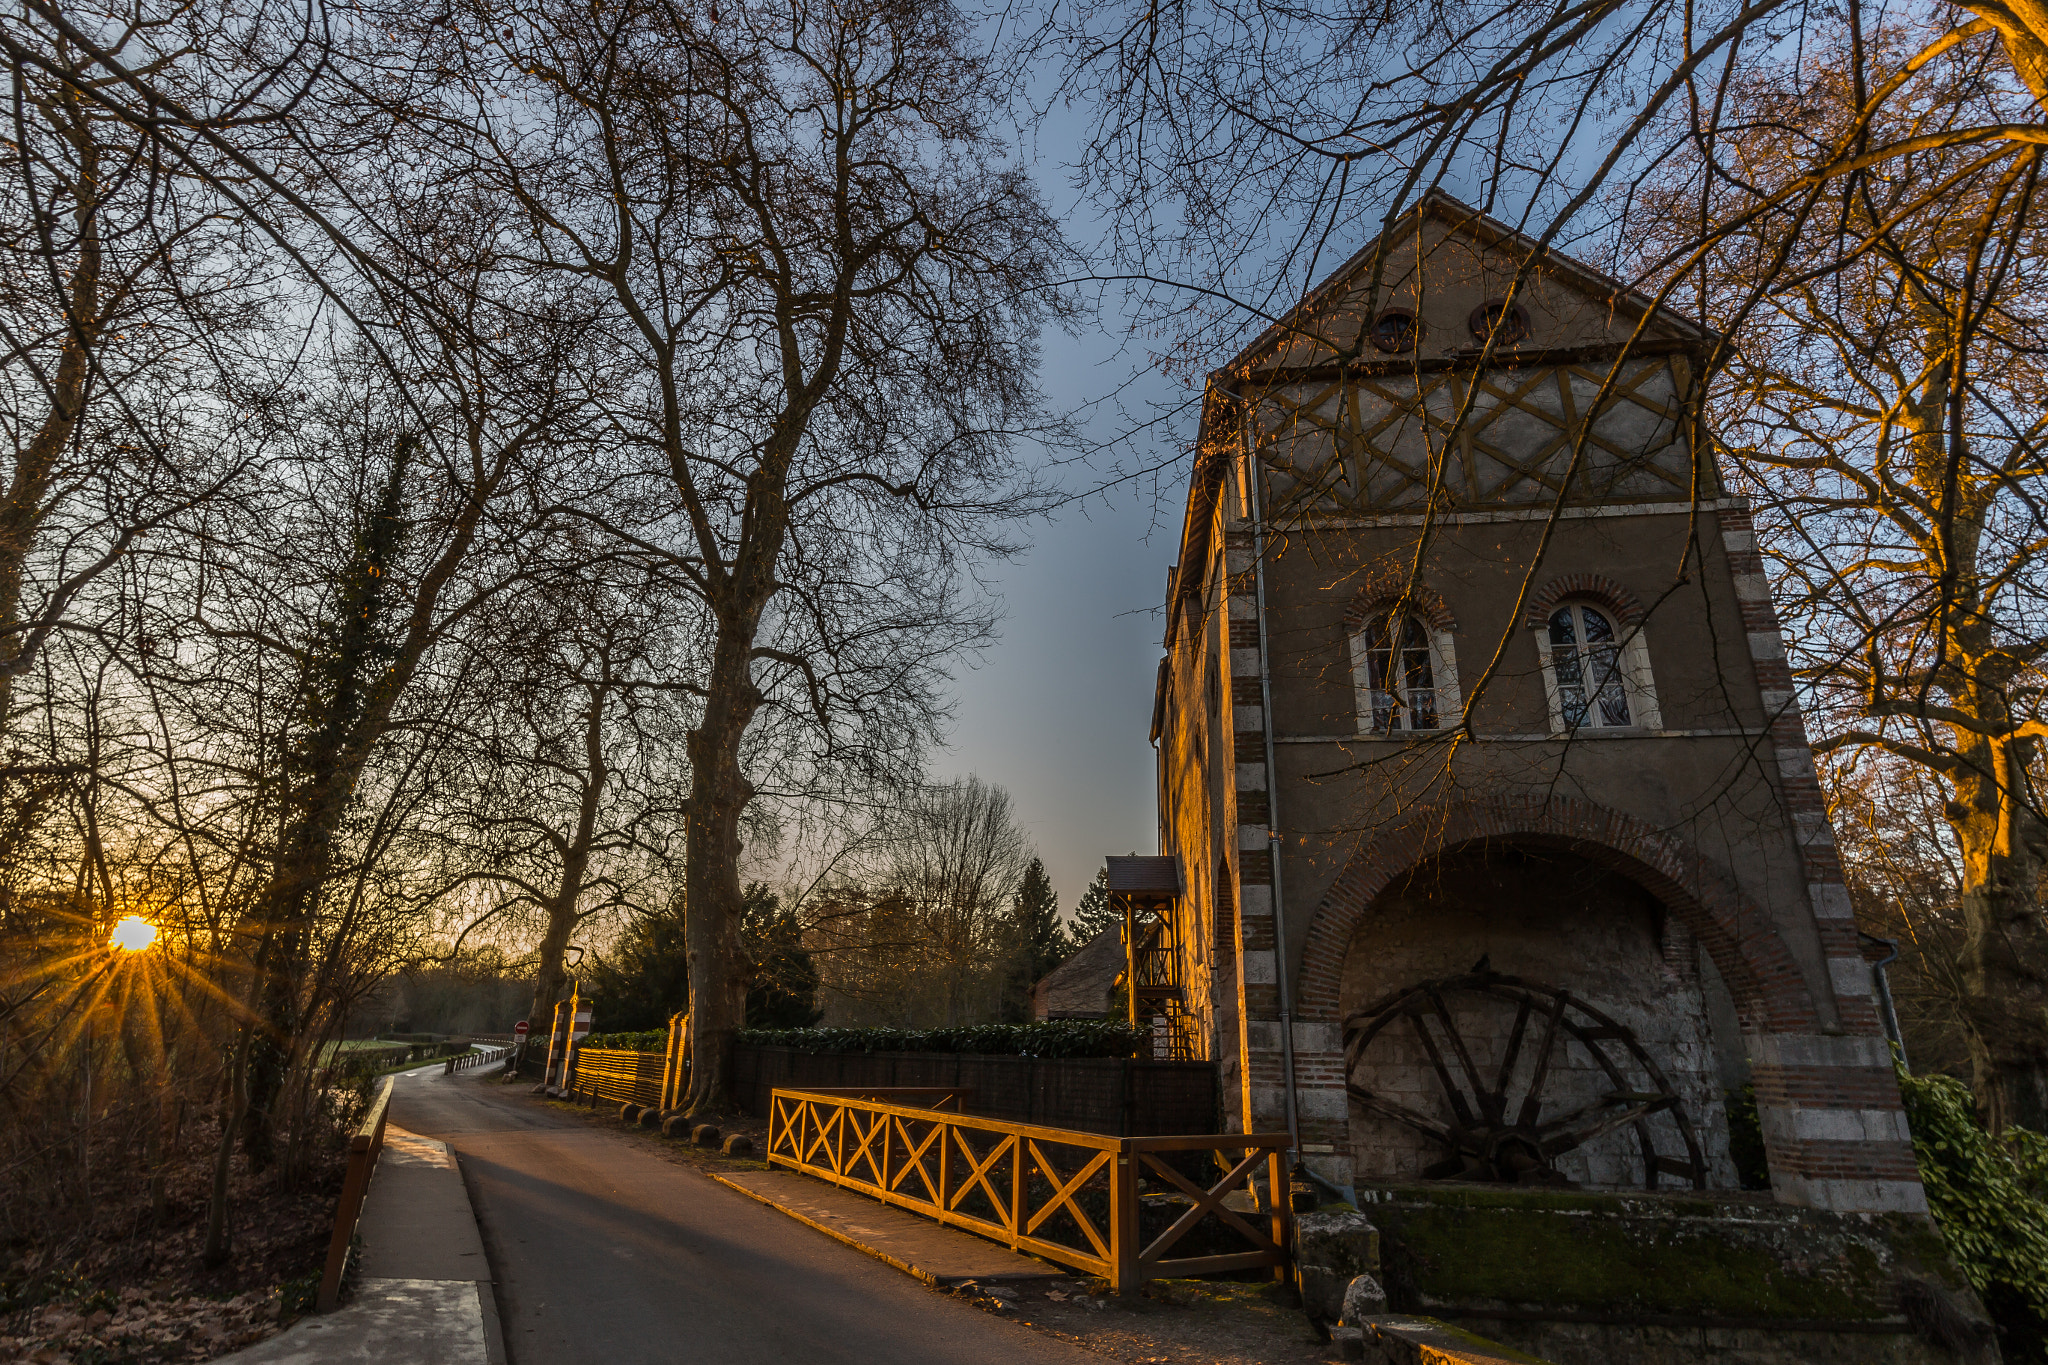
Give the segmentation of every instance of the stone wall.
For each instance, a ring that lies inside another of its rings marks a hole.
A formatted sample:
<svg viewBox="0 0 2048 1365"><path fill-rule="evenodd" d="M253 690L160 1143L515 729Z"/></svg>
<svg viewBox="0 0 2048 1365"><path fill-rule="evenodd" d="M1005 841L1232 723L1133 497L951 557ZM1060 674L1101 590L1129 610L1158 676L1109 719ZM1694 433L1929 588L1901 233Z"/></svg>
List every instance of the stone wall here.
<svg viewBox="0 0 2048 1365"><path fill-rule="evenodd" d="M1364 1213L1305 1214L1296 1238L1309 1259L1334 1260L1321 1246L1334 1240L1352 1247L1330 1273L1337 1277L1375 1254L1391 1312L1432 1315L1560 1365L1807 1365L1811 1362L1870 1362L1874 1365L1985 1365L1998 1359L1986 1316L1927 1219L1897 1214L1838 1214L1736 1196L1624 1195L1405 1184L1359 1190Z"/></svg>
<svg viewBox="0 0 2048 1365"><path fill-rule="evenodd" d="M1706 1159L1709 1188L1737 1189L1724 1110L1721 1063L1711 1033L1697 949L1689 933L1636 885L1568 853L1500 850L1438 860L1382 895L1360 928L1346 967L1343 992L1347 1013L1415 983L1467 973L1483 956L1492 970L1567 989L1632 1032L1678 1094ZM1400 1019L1376 1035L1351 1072L1352 1080L1409 1108L1447 1122L1451 1116L1440 1079L1411 1023ZM1417 1131L1354 1104L1350 1128L1354 1171L1361 1181L1414 1179L1445 1153ZM1444 998L1480 1077L1492 1084L1507 1054L1517 1015L1515 1006L1496 997L1461 992ZM1562 1036L1543 1074L1541 1120L1569 1115L1616 1089L1589 1049ZM1560 1173L1587 1188L1640 1190L1646 1185L1640 1146L1632 1129L1623 1129L1556 1159ZM1511 1109L1520 1104L1538 1072L1541 1019L1526 1022L1506 1092ZM1654 1115L1647 1121L1666 1155L1686 1153L1670 1115ZM1609 1041L1602 1052L1623 1065L1629 1088L1650 1089L1648 1074L1628 1074L1625 1051ZM1724 1050L1740 1055L1740 1039L1728 1039Z"/></svg>

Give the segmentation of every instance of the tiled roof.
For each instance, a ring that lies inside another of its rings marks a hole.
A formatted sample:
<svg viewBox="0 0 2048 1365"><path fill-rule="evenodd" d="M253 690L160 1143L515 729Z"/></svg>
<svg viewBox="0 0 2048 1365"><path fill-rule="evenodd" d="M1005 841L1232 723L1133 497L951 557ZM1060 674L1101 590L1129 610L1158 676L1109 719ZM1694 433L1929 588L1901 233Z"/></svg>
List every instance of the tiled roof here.
<svg viewBox="0 0 2048 1365"><path fill-rule="evenodd" d="M1141 893L1178 895L1181 889L1177 858L1170 856L1109 856L1107 860L1107 888L1114 893Z"/></svg>

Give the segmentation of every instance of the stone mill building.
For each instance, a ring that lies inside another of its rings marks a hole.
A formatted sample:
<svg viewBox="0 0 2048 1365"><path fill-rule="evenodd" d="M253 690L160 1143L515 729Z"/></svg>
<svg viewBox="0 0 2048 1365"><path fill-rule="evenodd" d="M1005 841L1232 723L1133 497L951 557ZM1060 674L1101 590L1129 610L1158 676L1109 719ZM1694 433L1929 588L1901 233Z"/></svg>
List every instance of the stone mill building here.
<svg viewBox="0 0 2048 1365"><path fill-rule="evenodd" d="M1332 1185L1445 1178L1616 1190L1731 1190L1741 1181L1745 1134L1759 1134L1778 1203L1845 1212L1924 1211L1905 1120L1746 505L1723 488L1696 420L1696 378L1714 337L1593 271L1441 195L1408 213L1210 380L1166 620L1155 713L1161 853L1178 888L1152 897L1142 994L1180 1055L1219 1063L1228 1127L1296 1131L1304 1160ZM1727 1100L1753 1085L1754 1117Z"/></svg>

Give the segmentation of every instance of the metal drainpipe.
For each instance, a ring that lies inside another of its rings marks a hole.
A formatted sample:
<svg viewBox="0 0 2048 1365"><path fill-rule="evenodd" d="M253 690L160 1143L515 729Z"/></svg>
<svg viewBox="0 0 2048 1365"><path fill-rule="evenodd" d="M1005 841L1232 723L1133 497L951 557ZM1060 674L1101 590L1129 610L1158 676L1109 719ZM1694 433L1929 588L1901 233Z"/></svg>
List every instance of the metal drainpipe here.
<svg viewBox="0 0 2048 1365"><path fill-rule="evenodd" d="M1264 756L1267 773L1268 835L1279 1011L1282 1036L1285 1120L1290 1142L1289 1169L1301 1163L1295 1088L1295 1063L1280 844L1272 696L1264 566L1266 543L1261 480L1255 464L1246 469L1254 522L1254 584L1258 631L1259 675L1264 723ZM1287 1196L1282 1191L1273 1191L1275 1203ZM1248 447L1244 458L1251 460Z"/></svg>
<svg viewBox="0 0 2048 1365"><path fill-rule="evenodd" d="M1887 950L1887 956L1870 965L1882 1013L1882 1021L1891 1042L1896 1049L1901 1069L1911 1073L1888 979L1887 966L1899 958L1898 942L1859 930L1859 937L1884 946Z"/></svg>

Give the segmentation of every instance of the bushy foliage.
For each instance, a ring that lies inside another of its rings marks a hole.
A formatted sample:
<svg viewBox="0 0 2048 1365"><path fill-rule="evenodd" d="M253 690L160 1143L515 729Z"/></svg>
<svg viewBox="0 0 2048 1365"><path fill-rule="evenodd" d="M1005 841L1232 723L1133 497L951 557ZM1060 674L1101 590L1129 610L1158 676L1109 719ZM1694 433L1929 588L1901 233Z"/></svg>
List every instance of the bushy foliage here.
<svg viewBox="0 0 2048 1365"><path fill-rule="evenodd" d="M1997 1323L2008 1361L2048 1362L2048 1138L2011 1128L2002 1140L1992 1138L1977 1121L1971 1089L1961 1080L1942 1075L1900 1076L1917 1159L1931 1209L1953 1256Z"/></svg>
<svg viewBox="0 0 2048 1365"><path fill-rule="evenodd" d="M1149 1025L1132 1026L1123 1020L1060 1020L1026 1024L984 1024L945 1029L917 1030L870 1028L741 1029L736 1038L741 1045L788 1047L815 1053L913 1052L1084 1058L1133 1056L1150 1047L1152 1035ZM637 1032L592 1033L584 1042L586 1048L664 1053L666 1048L666 1030Z"/></svg>
<svg viewBox="0 0 2048 1365"><path fill-rule="evenodd" d="M652 1030L593 1033L586 1037L581 1046L587 1049L633 1051L666 1054L668 1032L665 1028Z"/></svg>
<svg viewBox="0 0 2048 1365"><path fill-rule="evenodd" d="M1046 1057L1129 1057L1150 1046L1152 1034L1149 1025L1133 1026L1122 1020L1060 1020L1023 1024L988 1024L925 1030L878 1028L828 1028L740 1031L739 1040L743 1045L788 1047L815 1053L927 1052Z"/></svg>

